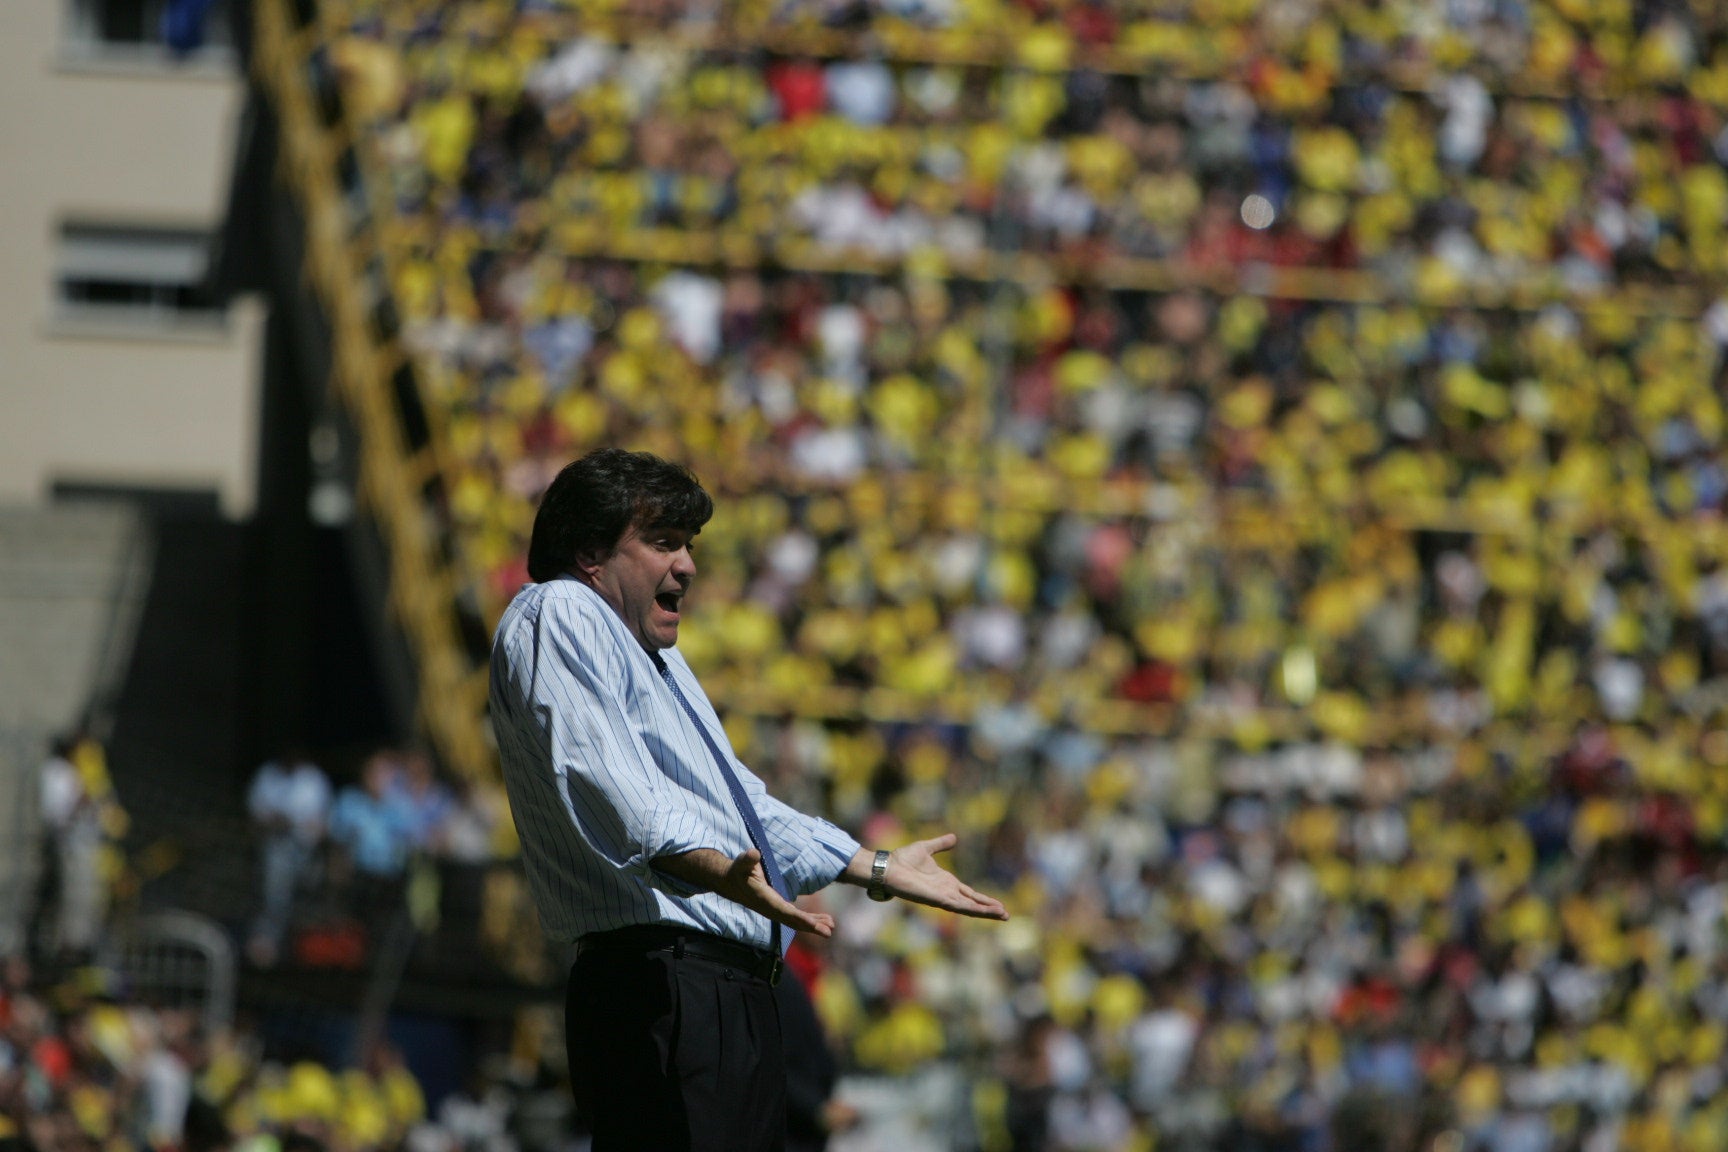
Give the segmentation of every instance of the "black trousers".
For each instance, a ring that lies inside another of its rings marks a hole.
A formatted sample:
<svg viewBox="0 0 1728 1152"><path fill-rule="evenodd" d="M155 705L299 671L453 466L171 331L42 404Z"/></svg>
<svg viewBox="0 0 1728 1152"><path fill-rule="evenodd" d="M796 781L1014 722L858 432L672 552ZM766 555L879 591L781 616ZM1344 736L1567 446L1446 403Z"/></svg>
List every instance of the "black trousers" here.
<svg viewBox="0 0 1728 1152"><path fill-rule="evenodd" d="M567 988L566 1033L572 1085L578 1108L594 1127L593 1152L781 1152L785 1145L786 1074L780 1024L773 987L764 979L732 964L667 950L596 948L579 951Z"/></svg>

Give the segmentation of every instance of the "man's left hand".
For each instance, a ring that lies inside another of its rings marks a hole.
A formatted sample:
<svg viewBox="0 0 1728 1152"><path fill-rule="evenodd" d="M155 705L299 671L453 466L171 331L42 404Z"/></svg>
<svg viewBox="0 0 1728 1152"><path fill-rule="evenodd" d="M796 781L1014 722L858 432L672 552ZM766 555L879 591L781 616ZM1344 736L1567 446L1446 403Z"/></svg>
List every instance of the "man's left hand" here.
<svg viewBox="0 0 1728 1152"><path fill-rule="evenodd" d="M884 883L891 895L917 903L966 916L1004 921L1010 916L1000 901L974 890L936 862L935 855L952 849L959 839L952 832L931 839L918 841L891 851ZM848 865L841 879L862 886L868 886L873 853L862 849Z"/></svg>

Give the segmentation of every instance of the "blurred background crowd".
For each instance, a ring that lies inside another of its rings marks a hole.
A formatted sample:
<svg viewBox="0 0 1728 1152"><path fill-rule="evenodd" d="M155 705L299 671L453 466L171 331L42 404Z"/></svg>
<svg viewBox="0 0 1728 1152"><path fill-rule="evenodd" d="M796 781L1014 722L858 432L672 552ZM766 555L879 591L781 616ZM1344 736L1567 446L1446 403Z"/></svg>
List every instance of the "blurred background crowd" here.
<svg viewBox="0 0 1728 1152"><path fill-rule="evenodd" d="M449 1093L432 1109L399 1051L385 1042L371 1046L343 1071L308 1053L298 1058L266 1057L261 1033L246 1020L216 1025L190 1010L151 1004L133 989L101 979L95 967L65 980L43 981L21 957L10 959L0 979L0 1139L10 1148L93 1152L100 1149L182 1149L186 1152L243 1149L253 1152L350 1152L378 1148L405 1148L423 1152L511 1152L540 1092L503 1069Z"/></svg>
<svg viewBox="0 0 1728 1152"><path fill-rule="evenodd" d="M953 827L966 871L1017 915L1005 928L953 924L832 892L840 937L797 957L852 1103L834 1147L1323 1152L1706 1152L1728 1146L1728 296L1728 12L1707 1L1454 0L1433 6L1382 0L884 0L676 5L655 0L321 0L312 64L335 87L365 163L351 210L370 227L423 401L464 592L489 617L525 579L525 537L540 490L574 454L612 442L686 460L718 498L680 647L721 707L734 745L779 794L882 844ZM513 1088L556 1078L556 1046L448 1102L442 1129L386 1044L344 1074L262 1063L248 1043L87 995L27 993L15 967L4 1006L0 1099L24 1101L43 1149L132 1135L193 1149L193 1131L157 1135L165 1098L214 1107L235 1139L273 1131L339 1148L501 1146ZM452 906L528 969L510 827L495 784L443 780L420 752L379 752L342 788L299 752L261 768L248 801L261 851L255 917L232 927L251 965L343 964L342 922L375 929L400 910L424 933ZM65 854L57 949L94 947L80 862ZM44 769L44 817L66 845L100 843L66 804L76 767Z"/></svg>

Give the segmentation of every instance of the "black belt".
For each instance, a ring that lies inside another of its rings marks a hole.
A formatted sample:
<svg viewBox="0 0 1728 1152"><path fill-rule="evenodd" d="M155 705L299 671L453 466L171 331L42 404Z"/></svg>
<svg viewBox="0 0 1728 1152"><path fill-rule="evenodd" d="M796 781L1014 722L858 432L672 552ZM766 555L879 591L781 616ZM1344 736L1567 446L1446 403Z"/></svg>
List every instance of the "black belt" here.
<svg viewBox="0 0 1728 1152"><path fill-rule="evenodd" d="M782 958L768 951L696 930L672 925L657 924L635 926L585 935L579 940L579 954L594 952L628 952L639 953L671 951L675 957L691 956L727 965L774 985L779 983L784 967Z"/></svg>

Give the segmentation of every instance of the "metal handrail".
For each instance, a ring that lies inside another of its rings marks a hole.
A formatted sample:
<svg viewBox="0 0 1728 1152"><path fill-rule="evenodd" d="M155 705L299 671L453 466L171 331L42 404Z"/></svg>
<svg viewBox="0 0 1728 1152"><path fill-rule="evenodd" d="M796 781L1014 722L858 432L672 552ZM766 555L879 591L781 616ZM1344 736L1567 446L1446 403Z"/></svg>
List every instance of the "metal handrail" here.
<svg viewBox="0 0 1728 1152"><path fill-rule="evenodd" d="M142 917L114 947L114 965L125 982L127 995L145 1002L160 1002L172 1007L196 1007L206 1030L212 1033L226 1027L233 1019L236 981L236 962L231 941L221 926L206 917L186 911L169 910Z"/></svg>

